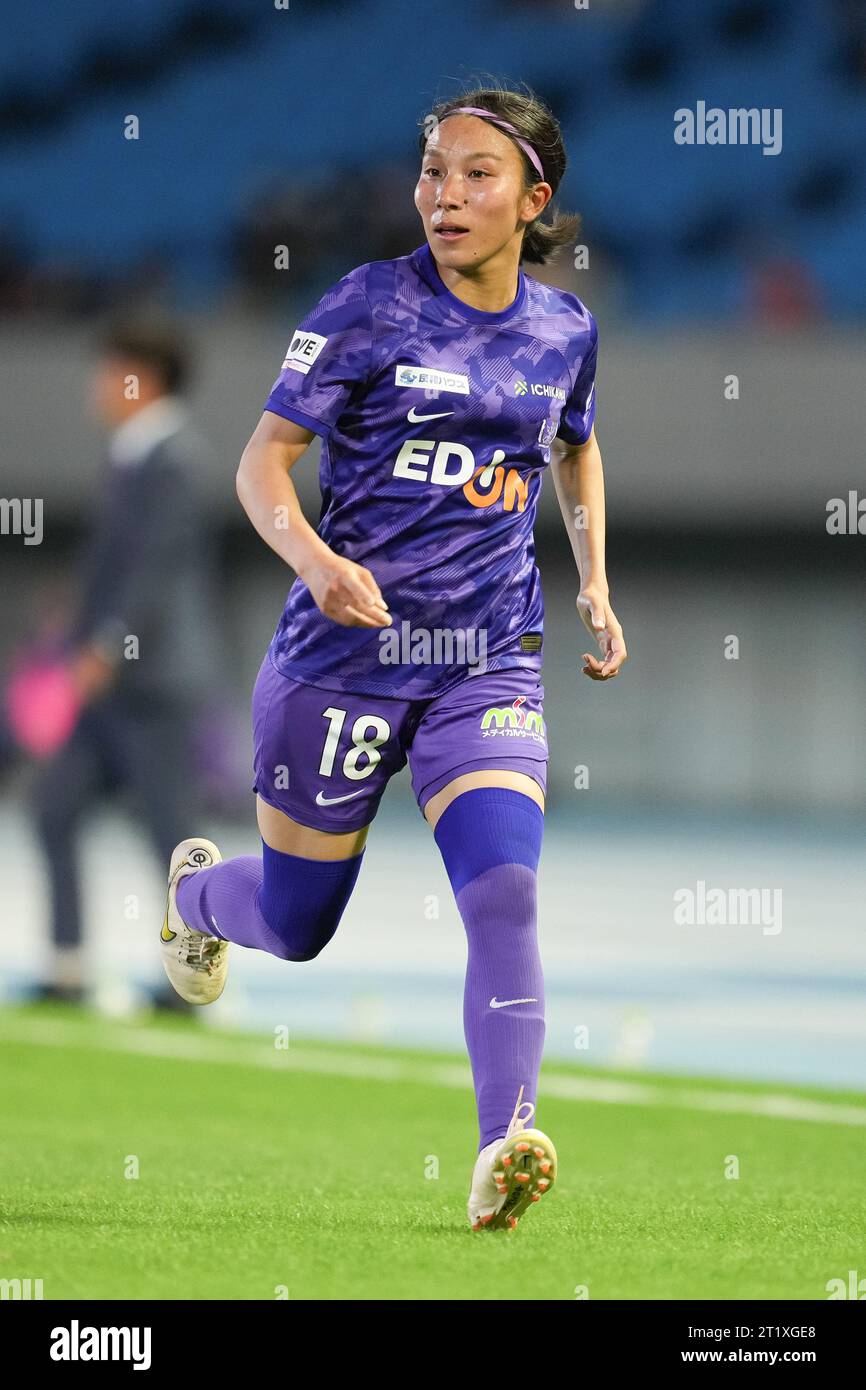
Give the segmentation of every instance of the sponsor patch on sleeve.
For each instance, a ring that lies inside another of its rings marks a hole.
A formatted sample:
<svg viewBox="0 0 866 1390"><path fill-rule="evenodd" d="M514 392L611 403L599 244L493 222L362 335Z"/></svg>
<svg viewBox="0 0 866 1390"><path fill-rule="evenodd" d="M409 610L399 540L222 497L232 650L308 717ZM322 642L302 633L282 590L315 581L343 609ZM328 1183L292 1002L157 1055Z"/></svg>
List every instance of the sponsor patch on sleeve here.
<svg viewBox="0 0 866 1390"><path fill-rule="evenodd" d="M282 365L283 369L289 368L306 374L321 352L327 341L327 337L308 331L297 331L293 336Z"/></svg>

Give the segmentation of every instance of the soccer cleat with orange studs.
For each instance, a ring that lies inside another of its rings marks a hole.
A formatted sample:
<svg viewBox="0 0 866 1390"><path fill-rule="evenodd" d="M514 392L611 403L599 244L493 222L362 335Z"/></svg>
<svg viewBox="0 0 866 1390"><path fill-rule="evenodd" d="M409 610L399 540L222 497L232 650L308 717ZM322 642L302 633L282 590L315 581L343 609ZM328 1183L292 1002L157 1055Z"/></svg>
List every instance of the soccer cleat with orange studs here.
<svg viewBox="0 0 866 1390"><path fill-rule="evenodd" d="M524 1128L536 1109L532 1102L522 1102L523 1086L521 1086L514 1112L505 1137L493 1141L480 1151L476 1161L467 1209L470 1225L474 1231L515 1228L522 1214L553 1187L557 1173L557 1155L552 1140L540 1130ZM530 1107L528 1115L520 1118L519 1113L524 1106Z"/></svg>

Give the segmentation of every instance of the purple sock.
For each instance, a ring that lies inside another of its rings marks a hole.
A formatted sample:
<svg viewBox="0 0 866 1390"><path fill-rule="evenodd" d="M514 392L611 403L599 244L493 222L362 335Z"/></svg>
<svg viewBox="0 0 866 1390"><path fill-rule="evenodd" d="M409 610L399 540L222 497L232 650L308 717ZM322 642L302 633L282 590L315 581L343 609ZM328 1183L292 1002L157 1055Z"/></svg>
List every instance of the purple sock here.
<svg viewBox="0 0 866 1390"><path fill-rule="evenodd" d="M186 876L178 883L176 901L181 917L191 928L248 947L266 951L282 959L298 961L314 959L333 936L357 879L364 853L339 861L314 861L276 851L263 842L263 857L240 856Z"/></svg>
<svg viewBox="0 0 866 1390"><path fill-rule="evenodd" d="M522 1101L535 1103L545 1034L543 974L536 933L536 875L522 864L497 865L467 884L457 895L457 904L467 933L468 955L463 1014L464 1030L473 1072L479 1120L479 1150L495 1138L504 1137L523 1085Z"/></svg>
<svg viewBox="0 0 866 1390"><path fill-rule="evenodd" d="M476 788L455 798L437 822L435 834L466 931L468 952L464 997L464 1030L472 1067L479 1121L479 1150L506 1133L523 1086L522 1102L535 1102L545 1034L543 973L537 939L537 868L543 830L543 812L528 795L506 788Z"/></svg>

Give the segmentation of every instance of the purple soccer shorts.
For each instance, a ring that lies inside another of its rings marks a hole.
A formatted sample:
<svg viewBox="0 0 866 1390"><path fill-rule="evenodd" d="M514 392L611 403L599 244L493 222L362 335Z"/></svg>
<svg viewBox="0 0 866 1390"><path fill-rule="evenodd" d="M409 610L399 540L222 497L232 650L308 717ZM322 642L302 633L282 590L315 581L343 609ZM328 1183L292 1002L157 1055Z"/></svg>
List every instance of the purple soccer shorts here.
<svg viewBox="0 0 866 1390"><path fill-rule="evenodd" d="M548 748L543 713L544 688L536 672L520 668L468 676L441 696L407 700L334 691L298 682L277 671L266 653L256 681L252 701L255 781L252 788L268 803L305 826L336 833L360 829L373 821L388 780L409 762L413 789L421 814L428 800L457 775L481 769L512 770L528 774L546 791Z"/></svg>

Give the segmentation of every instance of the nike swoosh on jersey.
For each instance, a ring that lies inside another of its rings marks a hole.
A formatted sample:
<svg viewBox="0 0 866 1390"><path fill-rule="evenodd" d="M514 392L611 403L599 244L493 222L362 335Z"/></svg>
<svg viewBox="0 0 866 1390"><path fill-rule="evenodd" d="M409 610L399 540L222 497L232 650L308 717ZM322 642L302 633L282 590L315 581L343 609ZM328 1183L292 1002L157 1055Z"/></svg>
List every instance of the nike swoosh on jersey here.
<svg viewBox="0 0 866 1390"><path fill-rule="evenodd" d="M518 1004L526 1002L538 1002L537 998L533 997L515 999L503 1001L498 1001L494 995L491 999L489 1007L494 1008L501 1008L509 1005Z"/></svg>
<svg viewBox="0 0 866 1390"><path fill-rule="evenodd" d="M365 789L359 789L358 791L351 793L335 797L325 797L321 791L317 795L316 800L316 804L323 806L338 803L359 795Z"/></svg>
<svg viewBox="0 0 866 1390"><path fill-rule="evenodd" d="M409 411L407 416L407 420L413 423L417 423L446 417L454 413L453 411L444 412L440 412L432 414L416 414L417 408L413 406Z"/></svg>

